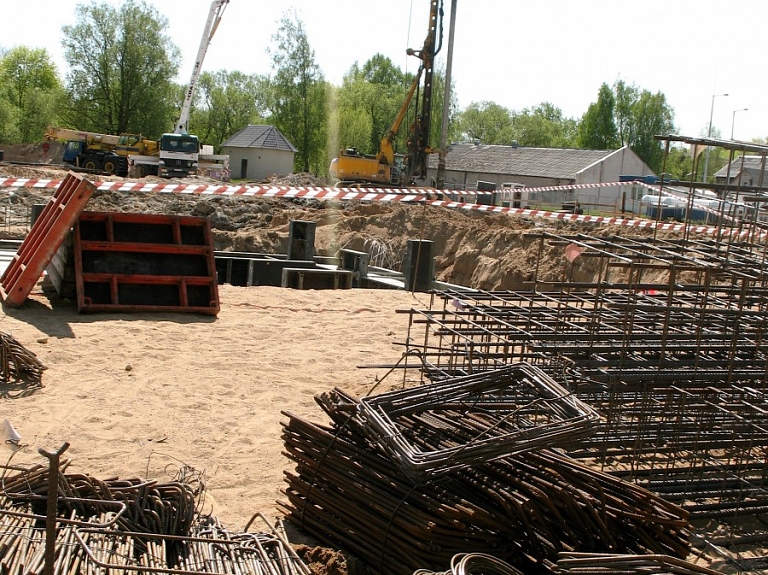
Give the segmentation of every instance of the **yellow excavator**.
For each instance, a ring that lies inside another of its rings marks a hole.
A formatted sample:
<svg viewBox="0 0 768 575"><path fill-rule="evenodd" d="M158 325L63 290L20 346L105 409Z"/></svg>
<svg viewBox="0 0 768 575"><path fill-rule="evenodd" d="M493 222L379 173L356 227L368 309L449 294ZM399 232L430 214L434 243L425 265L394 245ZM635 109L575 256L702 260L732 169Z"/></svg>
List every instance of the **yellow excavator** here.
<svg viewBox="0 0 768 575"><path fill-rule="evenodd" d="M331 177L337 181L336 187L352 187L374 184L398 187L411 185L415 178L426 178L427 154L432 151L429 147L429 139L432 99L433 68L435 56L439 51L439 47L436 43L438 30L442 30L443 0L431 0L428 35L420 52L409 48L406 54L418 57L421 61L419 69L411 84L405 99L391 127L381 140L378 153L374 155L361 154L354 148L346 148L341 151L338 158L332 160L329 170ZM394 141L407 114L413 99L420 87L422 91L421 96L421 108L416 110L415 118L410 127L407 142L407 154L403 155L396 154L394 150ZM421 88L422 76L424 81Z"/></svg>

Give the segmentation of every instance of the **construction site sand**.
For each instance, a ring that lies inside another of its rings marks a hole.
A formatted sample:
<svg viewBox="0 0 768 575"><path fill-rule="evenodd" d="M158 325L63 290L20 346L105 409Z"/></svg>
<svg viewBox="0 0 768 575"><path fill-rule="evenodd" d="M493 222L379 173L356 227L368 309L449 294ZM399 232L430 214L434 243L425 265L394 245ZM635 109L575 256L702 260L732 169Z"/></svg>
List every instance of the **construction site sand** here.
<svg viewBox="0 0 768 575"><path fill-rule="evenodd" d="M429 307L429 295L388 290L298 291L272 287L243 288L224 285L220 287L221 310L217 318L179 314L78 314L74 303L35 290L22 309L4 308L0 330L13 335L47 365L42 389L4 389L0 418L8 418L22 437L23 449L13 455L12 463L43 463L36 448L55 449L66 441L72 445L64 456L72 460L70 470L100 477L141 477L169 480L185 465L205 474L206 496L203 512L214 514L233 529L241 529L257 511L277 519L284 471L291 467L282 453L281 411L289 411L316 421L324 418L312 397L337 386L357 396L402 386L402 373L388 374L387 368L359 369L361 365L392 364L400 358L407 335L408 316L395 310ZM315 252L331 256L341 247L369 252L379 266L399 267L408 238L434 241L436 278L482 289L519 289L536 274L539 280L591 281L601 272L595 260L583 259L570 268L560 248L542 251L538 240L526 238L527 232L584 233L592 235L648 235L652 232L627 228L584 226L414 205L315 202L166 194L95 193L87 210L202 215L211 218L216 249L285 254L291 219L316 222ZM11 209L24 210L51 197L51 189L0 189ZM67 172L53 167L2 166L0 176L61 179ZM5 237L24 237L24 228L6 230ZM195 178L182 183L208 182Z"/></svg>
<svg viewBox="0 0 768 575"><path fill-rule="evenodd" d="M101 479L142 477L170 481L183 465L205 474L205 513L212 513L233 529L242 529L257 511L274 518L288 460L282 453L280 412L286 410L316 421L324 419L312 397L337 386L358 396L367 394L387 372L386 368L361 369L357 366L392 363L401 357L409 317L395 310L427 306L429 296L394 290L301 291L270 287L222 287L220 292L221 310L217 318L180 314L78 314L75 304L35 291L21 309L6 309L0 321L0 331L13 335L48 367L43 376L43 389L3 385L0 419L7 418L21 437L22 449L14 454L9 447L2 447L11 463L46 463L36 449L55 450L67 441L71 446L63 457L71 459L70 472L87 473ZM402 385L402 374L390 375L376 388L380 391Z"/></svg>

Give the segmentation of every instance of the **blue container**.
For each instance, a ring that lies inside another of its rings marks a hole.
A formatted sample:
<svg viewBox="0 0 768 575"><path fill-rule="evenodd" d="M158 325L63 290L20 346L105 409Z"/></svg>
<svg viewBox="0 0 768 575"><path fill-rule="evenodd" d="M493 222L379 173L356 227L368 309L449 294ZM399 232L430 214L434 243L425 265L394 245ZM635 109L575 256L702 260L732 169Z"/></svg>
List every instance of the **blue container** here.
<svg viewBox="0 0 768 575"><path fill-rule="evenodd" d="M684 218L684 208L671 207L663 206L661 209L661 220L663 221L671 219L678 221L682 221ZM658 206L648 206L646 209L646 216L651 219L658 220L657 214L660 212Z"/></svg>

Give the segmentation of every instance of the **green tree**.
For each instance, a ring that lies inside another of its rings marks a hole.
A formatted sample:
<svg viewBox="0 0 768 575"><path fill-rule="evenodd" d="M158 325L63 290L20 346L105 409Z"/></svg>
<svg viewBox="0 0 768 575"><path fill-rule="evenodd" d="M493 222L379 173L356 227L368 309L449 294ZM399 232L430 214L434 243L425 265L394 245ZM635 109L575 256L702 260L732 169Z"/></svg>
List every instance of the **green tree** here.
<svg viewBox="0 0 768 575"><path fill-rule="evenodd" d="M666 135L674 131L674 113L671 107L667 104L665 96L660 91L654 94L644 89L632 108L634 125L633 132L633 138L630 144L633 150L657 173L661 171L663 162L664 152L661 142L654 139L655 135Z"/></svg>
<svg viewBox="0 0 768 575"><path fill-rule="evenodd" d="M442 119L445 95L445 69L436 67L434 72L433 81L432 112L431 117L430 146L434 149L439 148L442 125ZM448 104L448 123L446 140L448 144L456 140L459 135L458 130L458 122L459 108L454 81L452 81L450 96L450 100Z"/></svg>
<svg viewBox="0 0 768 575"><path fill-rule="evenodd" d="M572 147L575 143L577 132L577 125L575 120L564 117L561 110L549 102L543 102L531 108L525 108L519 113L513 114L513 133L518 144L522 146L548 148L561 148Z"/></svg>
<svg viewBox="0 0 768 575"><path fill-rule="evenodd" d="M629 145L633 140L634 135L633 132L634 123L633 118L633 108L634 104L639 98L639 89L633 85L628 85L622 80L617 80L614 84L613 89L615 100L615 114L616 118L615 122L618 132L619 140L621 146Z"/></svg>
<svg viewBox="0 0 768 575"><path fill-rule="evenodd" d="M578 134L578 146L585 149L608 150L618 147L619 137L615 120L616 110L616 99L611 88L604 82L600 88L597 102L591 104L579 123Z"/></svg>
<svg viewBox="0 0 768 575"><path fill-rule="evenodd" d="M669 152L666 162L665 171L671 179L686 181L690 181L693 168L693 160L688 146L671 146Z"/></svg>
<svg viewBox="0 0 768 575"><path fill-rule="evenodd" d="M413 79L412 75L403 73L390 59L380 54L376 54L363 65L361 77L357 78L368 84L366 107L371 119L371 152L378 151L380 141L389 131L404 101L406 93ZM405 142L405 129L400 129L398 135L396 149Z"/></svg>
<svg viewBox="0 0 768 575"><path fill-rule="evenodd" d="M613 87L613 93L615 100L615 124L618 130L619 144L630 146L647 165L655 172L661 172L664 152L661 142L654 139L655 135L668 134L674 132L674 111L668 104L663 93L659 92L654 94L647 90L641 90L633 85L628 85L622 80L618 80Z"/></svg>
<svg viewBox="0 0 768 575"><path fill-rule="evenodd" d="M19 142L18 131L17 111L8 99L0 97L0 143L4 143L11 144Z"/></svg>
<svg viewBox="0 0 768 575"><path fill-rule="evenodd" d="M356 147L361 153L372 154L378 152L381 139L389 132L402 105L413 77L400 71L389 58L376 54L361 66L356 62L345 75L337 95L339 126L339 140L344 147ZM407 126L399 130L394 145L395 149L404 149Z"/></svg>
<svg viewBox="0 0 768 575"><path fill-rule="evenodd" d="M22 46L14 48L0 56L0 139L9 143L29 143L41 140L48 124L56 124L60 113L64 106L64 89L46 49L34 49Z"/></svg>
<svg viewBox="0 0 768 575"><path fill-rule="evenodd" d="M181 102L172 80L177 75L181 53L164 32L168 25L167 19L142 0L126 0L117 8L108 3L78 5L76 24L62 27L64 55L71 69L67 78L67 87L71 100L70 124L80 129L115 134L130 132L157 137L172 126Z"/></svg>
<svg viewBox="0 0 768 575"><path fill-rule="evenodd" d="M262 122L267 112L266 105L267 79L257 75L247 75L238 71L221 70L216 72L205 72L201 74L195 94L195 102L190 119L190 131L198 135L202 142L212 145L218 150L223 142L239 130L249 124Z"/></svg>
<svg viewBox="0 0 768 575"><path fill-rule="evenodd" d="M274 48L267 50L271 56L274 74L270 79L269 107L272 121L299 151L294 165L298 171L323 173L327 171L327 153L325 148L328 88L319 67L315 62L314 51L310 46L304 26L295 11L285 13L278 23L278 30L272 37Z"/></svg>
<svg viewBox="0 0 768 575"><path fill-rule="evenodd" d="M707 167L707 181L714 182L714 174L722 168L728 163L730 152L722 148L715 146L701 148L702 150L699 156L698 171L698 178L702 179L705 163ZM708 126L702 126L699 136L702 138L723 139L721 129L714 125L711 128L711 134Z"/></svg>
<svg viewBox="0 0 768 575"><path fill-rule="evenodd" d="M367 107L363 104L368 101L371 87L364 82L357 80L357 74L348 74L343 78L341 87L333 87L329 101L329 122L330 130L328 146L330 153L336 154L340 148L356 148L362 153L368 154L374 152L371 147L373 128L371 115L367 111Z"/></svg>
<svg viewBox="0 0 768 575"><path fill-rule="evenodd" d="M457 129L466 139L479 141L485 144L511 145L515 138L512 114L508 109L494 102L484 101L479 103L473 102L458 115L457 122Z"/></svg>
<svg viewBox="0 0 768 575"><path fill-rule="evenodd" d="M398 115L403 107L409 90L414 79L414 75L403 72L393 64L389 58L377 54L362 65L358 63L353 64L343 78L342 87L332 90L329 121L332 130L329 139L329 151L334 154L338 151L340 143L345 148L355 148L362 154L375 154L379 151L381 139L390 132ZM432 101L429 146L434 149L439 147L445 84L445 73L435 68L433 75ZM398 152L406 152L407 140L417 105L422 103L414 96L406 108L405 116L393 142L393 148ZM449 131L454 128L458 107L455 93L452 92L449 119Z"/></svg>

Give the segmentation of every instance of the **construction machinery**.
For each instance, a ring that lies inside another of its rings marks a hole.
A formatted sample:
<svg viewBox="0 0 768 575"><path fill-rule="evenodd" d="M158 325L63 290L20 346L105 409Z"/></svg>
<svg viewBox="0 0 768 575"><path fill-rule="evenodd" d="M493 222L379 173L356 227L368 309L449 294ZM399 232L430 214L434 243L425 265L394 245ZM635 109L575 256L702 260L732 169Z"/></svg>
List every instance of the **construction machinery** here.
<svg viewBox="0 0 768 575"><path fill-rule="evenodd" d="M121 176L143 177L149 175L157 175L161 177L184 177L197 174L202 164L210 170L219 172L222 177L228 177L228 156L214 155L211 146L201 147L198 136L186 132L194 93L200 74L203 60L229 0L214 0L211 6L189 85L186 91L179 118L172 133L164 133L159 140L151 140L140 135L124 134L120 136L50 127L44 136L48 140L61 140L65 142L64 161L72 166L88 170L108 172Z"/></svg>
<svg viewBox="0 0 768 575"><path fill-rule="evenodd" d="M200 155L201 147L198 137L188 133L187 128L194 94L207 50L220 22L224 11L230 0L214 0L211 5L189 84L186 90L179 117L175 125L174 132L164 134L160 137L158 158L137 154L130 157L131 171L138 177L154 173L162 177L182 177L199 173L201 161L213 166L228 164L228 157L210 154ZM226 166L223 171L229 171Z"/></svg>
<svg viewBox="0 0 768 575"><path fill-rule="evenodd" d="M77 168L89 171L101 171L120 176L128 175L128 156L132 154L140 154L157 157L158 153L158 143L141 135L129 134L113 135L48 126L44 138L48 141L62 141L65 145L63 162Z"/></svg>
<svg viewBox="0 0 768 575"><path fill-rule="evenodd" d="M408 49L406 53L420 59L421 63L398 113L391 127L381 139L378 153L374 155L360 154L356 148L348 148L341 151L339 157L332 161L329 171L339 187L372 184L392 186L408 186L417 178L425 179L427 168L427 156L431 151L429 140L431 116L434 59L440 48L437 42L440 29L440 45L442 41L443 0L431 0L428 33L421 51ZM394 141L419 89L421 89L421 99L419 108L418 96L414 119L410 127L407 141L407 154L396 154L394 150ZM420 85L423 76L423 87Z"/></svg>

